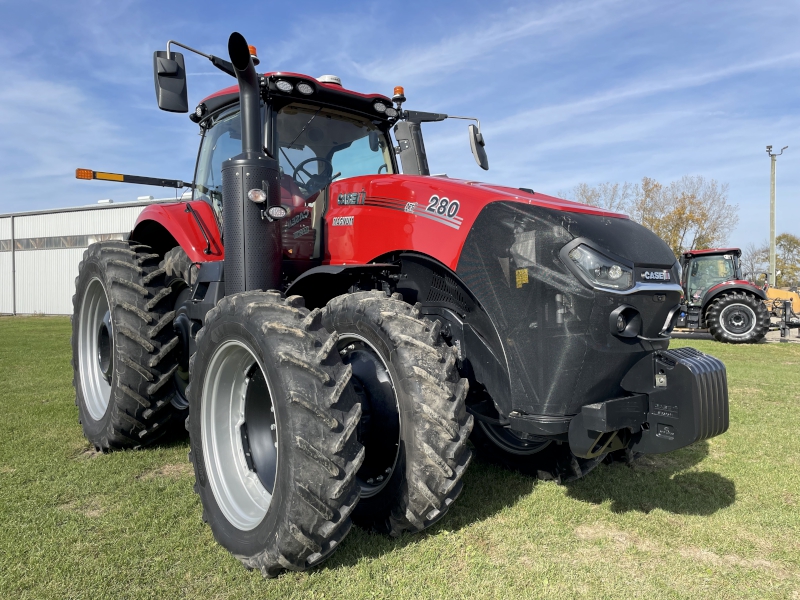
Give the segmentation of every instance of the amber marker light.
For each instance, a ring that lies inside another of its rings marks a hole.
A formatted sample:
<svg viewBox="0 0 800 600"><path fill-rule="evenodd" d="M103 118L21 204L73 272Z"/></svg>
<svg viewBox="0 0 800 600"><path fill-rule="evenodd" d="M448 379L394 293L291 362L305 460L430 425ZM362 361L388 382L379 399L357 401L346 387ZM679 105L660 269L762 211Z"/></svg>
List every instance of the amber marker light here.
<svg viewBox="0 0 800 600"><path fill-rule="evenodd" d="M78 168L76 171L76 178L78 179L89 180L93 179L93 171L89 169L85 169Z"/></svg>
<svg viewBox="0 0 800 600"><path fill-rule="evenodd" d="M120 174L109 173L101 172L94 172L94 178L100 180L113 181L124 182L124 176Z"/></svg>

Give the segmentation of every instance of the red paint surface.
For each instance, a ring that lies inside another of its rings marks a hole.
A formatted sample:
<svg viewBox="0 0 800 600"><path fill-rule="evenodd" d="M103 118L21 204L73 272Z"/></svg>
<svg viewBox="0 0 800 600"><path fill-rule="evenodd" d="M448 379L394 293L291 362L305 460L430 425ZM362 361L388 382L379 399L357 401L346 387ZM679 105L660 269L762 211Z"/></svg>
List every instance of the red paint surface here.
<svg viewBox="0 0 800 600"><path fill-rule="evenodd" d="M413 251L429 255L455 271L465 241L474 222L483 208L491 202L502 201L542 207L561 211L627 219L623 215L537 193L531 194L516 189L475 182L436 177L397 175L371 175L351 178L331 183L328 209L322 223L327 229L323 264L366 264L390 252ZM140 215L136 224L149 220L159 223L169 231L194 262L222 261L223 251L215 218L209 205L200 200L190 203L197 212L212 243L212 255L203 254L206 242L192 214L186 212L186 203L150 205ZM306 225L311 225L309 218L304 218L283 233L285 258L305 258L309 256L315 237L320 234L312 230L295 238L294 234ZM284 221L288 225L292 217L303 213L306 209L291 178L283 177L282 203L291 206L291 212ZM458 202L459 209L452 219L426 210L432 196ZM365 199L365 203L356 205L338 205L338 194L356 193ZM335 217L353 217L352 224L334 225Z"/></svg>
<svg viewBox="0 0 800 600"><path fill-rule="evenodd" d="M757 291L758 292L762 292L762 290L751 282L744 280L730 280L715 285L708 289L704 295L704 297L707 297L715 292L715 291L725 287L742 287Z"/></svg>
<svg viewBox="0 0 800 600"><path fill-rule="evenodd" d="M217 224L211 208L208 204L202 201L194 201L189 203L197 214L211 243L211 254L203 253L207 246L205 239L192 213L186 211L187 202L160 204L154 204L146 207L140 214L134 227L145 221L153 221L160 224L169 231L193 262L210 262L223 260L223 249Z"/></svg>
<svg viewBox="0 0 800 600"><path fill-rule="evenodd" d="M294 77L301 78L313 81L317 85L326 88L342 91L357 97L372 99L381 99L385 101L387 105L391 105L391 101L387 96L380 94L365 94L351 90L335 84L323 83L316 80L316 78L303 74L288 72L269 72L261 74L266 77L274 75L283 75L289 77ZM238 94L239 90L238 85L234 85L218 91L203 99L201 102L205 102L212 98L232 94Z"/></svg>
<svg viewBox="0 0 800 600"><path fill-rule="evenodd" d="M592 214L615 218L628 218L623 215L537 193L531 194L515 189L475 182L435 177L396 175L372 175L347 179L331 184L329 208L325 218L327 225L325 262L333 264L364 264L390 252L409 250L426 254L455 270L464 242L478 214L488 203L496 201L515 202L568 212ZM433 218L426 217L429 200L433 195L459 201L460 208L457 215L461 220L457 229ZM338 194L361 193L366 194L366 205L337 205ZM353 225L334 226L334 217L354 216Z"/></svg>
<svg viewBox="0 0 800 600"><path fill-rule="evenodd" d="M720 248L718 249L709 249L693 250L683 253L684 257L689 257L701 255L728 254L736 254L738 257L741 253L741 250L738 248Z"/></svg>

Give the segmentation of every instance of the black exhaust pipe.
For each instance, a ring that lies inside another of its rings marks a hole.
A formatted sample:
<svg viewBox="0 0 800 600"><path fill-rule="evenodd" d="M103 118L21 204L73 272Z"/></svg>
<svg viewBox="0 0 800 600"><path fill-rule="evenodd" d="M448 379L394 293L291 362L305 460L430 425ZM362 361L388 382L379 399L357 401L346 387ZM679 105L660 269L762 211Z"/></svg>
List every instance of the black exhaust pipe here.
<svg viewBox="0 0 800 600"><path fill-rule="evenodd" d="M252 290L279 290L281 282L282 247L280 221L270 221L263 216L268 207L280 205L280 178L278 161L266 155L263 149L259 78L255 70L246 40L241 34L235 32L229 37L228 50L238 80L241 112L242 153L223 162L222 171L223 230L225 251L224 270L226 295ZM255 189L266 191L266 203L255 203L248 198L248 193Z"/></svg>

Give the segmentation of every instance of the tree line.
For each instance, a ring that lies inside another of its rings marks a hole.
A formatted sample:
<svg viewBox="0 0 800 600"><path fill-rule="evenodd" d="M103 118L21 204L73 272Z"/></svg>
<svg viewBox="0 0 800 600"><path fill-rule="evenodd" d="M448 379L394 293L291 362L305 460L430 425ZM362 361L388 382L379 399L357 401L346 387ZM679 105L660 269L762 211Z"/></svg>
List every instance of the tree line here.
<svg viewBox="0 0 800 600"><path fill-rule="evenodd" d="M738 205L728 203L728 184L706 179L701 176L685 176L666 185L645 176L640 183L604 183L593 186L582 182L565 195L570 199L611 211L625 213L633 220L653 231L668 244L678 258L686 250L719 247L724 246L730 233L738 224Z"/></svg>

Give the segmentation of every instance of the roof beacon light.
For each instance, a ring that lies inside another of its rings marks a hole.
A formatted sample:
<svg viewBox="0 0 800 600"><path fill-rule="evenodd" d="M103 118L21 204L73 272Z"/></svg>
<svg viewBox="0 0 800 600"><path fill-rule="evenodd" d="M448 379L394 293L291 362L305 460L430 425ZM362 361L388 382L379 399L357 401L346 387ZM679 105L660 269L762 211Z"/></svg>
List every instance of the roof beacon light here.
<svg viewBox="0 0 800 600"><path fill-rule="evenodd" d="M387 108L385 104L379 101L375 102L373 106L376 111L380 113L384 113L385 112Z"/></svg>
<svg viewBox="0 0 800 600"><path fill-rule="evenodd" d="M337 76L333 75L323 75L316 79L321 83L337 85L337 86L342 87L341 79Z"/></svg>
<svg viewBox="0 0 800 600"><path fill-rule="evenodd" d="M255 46L251 45L248 46L248 47L250 55L251 55L254 66L257 66L260 62L260 60L257 55L257 50Z"/></svg>
<svg viewBox="0 0 800 600"><path fill-rule="evenodd" d="M402 104L402 103L406 101L406 98L404 94L404 90L403 86L395 86L394 88L392 101L397 104L398 110Z"/></svg>
<svg viewBox="0 0 800 600"><path fill-rule="evenodd" d="M305 95L309 95L312 94L314 90L312 86L307 83L303 82L297 84L297 90L301 93Z"/></svg>

